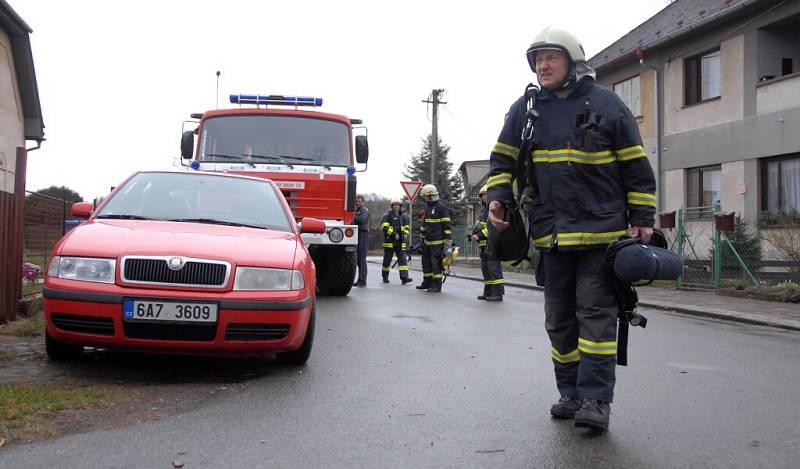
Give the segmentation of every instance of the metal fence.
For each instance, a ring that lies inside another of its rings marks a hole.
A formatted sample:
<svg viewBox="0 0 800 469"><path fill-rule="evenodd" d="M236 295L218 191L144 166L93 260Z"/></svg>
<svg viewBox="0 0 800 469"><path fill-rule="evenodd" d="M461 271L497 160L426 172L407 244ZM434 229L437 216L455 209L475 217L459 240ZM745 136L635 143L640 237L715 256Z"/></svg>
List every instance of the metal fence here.
<svg viewBox="0 0 800 469"><path fill-rule="evenodd" d="M678 209L674 225L675 229L668 228L664 230L670 241L670 245L684 261L684 272L678 283L681 288L692 289L714 289L763 285L800 284L800 214L794 213L775 214L766 212L760 214L756 220L750 220L730 212L723 212L719 204L710 207ZM662 227L666 224L662 218Z"/></svg>
<svg viewBox="0 0 800 469"><path fill-rule="evenodd" d="M80 221L70 217L69 212L73 202L64 199L33 192L27 192L24 211L23 232L23 294L29 294L41 291L45 270L49 263L53 247L69 229L77 225Z"/></svg>

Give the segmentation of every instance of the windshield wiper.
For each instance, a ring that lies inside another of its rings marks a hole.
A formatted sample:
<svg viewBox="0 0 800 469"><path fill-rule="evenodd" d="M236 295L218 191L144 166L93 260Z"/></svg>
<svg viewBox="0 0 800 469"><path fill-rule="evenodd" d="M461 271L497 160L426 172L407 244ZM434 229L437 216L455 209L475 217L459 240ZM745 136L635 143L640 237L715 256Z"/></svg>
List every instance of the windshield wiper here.
<svg viewBox="0 0 800 469"><path fill-rule="evenodd" d="M207 154L204 156L219 158L229 159L243 162L251 166L251 167L255 167L255 166L252 162L244 160L244 154L240 156L224 154L217 154L213 153L211 154Z"/></svg>
<svg viewBox="0 0 800 469"><path fill-rule="evenodd" d="M105 214L103 215L99 215L95 218L100 219L120 219L141 220L151 220L152 218L142 216L138 215L128 214Z"/></svg>
<svg viewBox="0 0 800 469"><path fill-rule="evenodd" d="M178 219L167 219L163 221L177 222L200 223L214 224L221 225L243 227L255 228L260 229L268 229L262 226L240 223L221 220L216 219L202 218L182 218Z"/></svg>

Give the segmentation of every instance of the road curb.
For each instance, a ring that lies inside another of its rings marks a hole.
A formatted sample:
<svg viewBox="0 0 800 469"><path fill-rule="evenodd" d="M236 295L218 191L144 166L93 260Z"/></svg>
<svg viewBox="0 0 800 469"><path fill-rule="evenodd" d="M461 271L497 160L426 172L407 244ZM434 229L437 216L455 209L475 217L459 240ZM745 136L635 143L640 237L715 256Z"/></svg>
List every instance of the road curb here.
<svg viewBox="0 0 800 469"><path fill-rule="evenodd" d="M800 322L778 318L765 317L760 315L736 312L718 309L656 301L640 300L638 306L648 308L669 311L695 316L748 324L774 327L791 331L800 332ZM526 283L515 282L506 280L505 285L507 286L540 291L544 291L543 287ZM452 273L452 277L480 282L484 279L471 276L465 276ZM410 270L421 271L420 269L410 266ZM381 264L381 262L373 261L367 261L374 263Z"/></svg>

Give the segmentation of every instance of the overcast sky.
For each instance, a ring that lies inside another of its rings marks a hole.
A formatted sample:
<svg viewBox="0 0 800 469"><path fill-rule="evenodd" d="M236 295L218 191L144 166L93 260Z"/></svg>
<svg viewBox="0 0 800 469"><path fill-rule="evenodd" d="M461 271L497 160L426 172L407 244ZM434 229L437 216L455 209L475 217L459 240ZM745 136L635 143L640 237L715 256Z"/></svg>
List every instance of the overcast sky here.
<svg viewBox="0 0 800 469"><path fill-rule="evenodd" d="M33 31L31 39L46 135L41 149L28 154L27 190L62 184L93 200L136 170L172 168L178 164L181 123L192 114L216 107L216 70L221 71L219 85L220 107L227 107L228 93L253 93L324 97L322 110L362 119L369 129L370 151L369 171L359 174L358 191L399 197L404 166L421 148L421 140L431 131L430 108L422 102L434 88L444 88L446 105L440 111L439 136L451 149L449 156L456 169L465 160L487 159L509 106L535 77L527 66L525 51L537 33L548 25L563 27L580 37L589 58L665 7L670 0L589 0L473 2L407 0L403 2L361 1L201 1L7 0Z"/></svg>

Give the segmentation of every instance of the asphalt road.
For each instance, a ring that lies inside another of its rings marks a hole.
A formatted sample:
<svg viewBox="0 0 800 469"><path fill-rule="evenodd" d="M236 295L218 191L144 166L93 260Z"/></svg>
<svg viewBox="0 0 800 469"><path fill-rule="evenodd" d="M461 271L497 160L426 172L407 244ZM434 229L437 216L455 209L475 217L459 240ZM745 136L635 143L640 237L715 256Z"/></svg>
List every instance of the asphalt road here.
<svg viewBox="0 0 800 469"><path fill-rule="evenodd" d="M317 338L309 365L296 369L267 364L269 370L235 393L166 419L108 431L79 434L44 443L0 449L0 468L102 467L169 468L176 459L191 467L358 468L524 467L781 468L796 468L800 457L800 406L796 403L800 384L800 334L756 326L723 323L646 310L648 329L632 331L629 367L617 367L618 384L609 432L590 435L565 421L550 420L549 407L557 398L545 331L542 293L510 288L502 305L475 301L482 288L478 282L451 278L440 295L415 291L412 284L402 287L394 271L391 285L380 284L379 266L371 265L369 287L355 290L346 298L321 298L318 303Z"/></svg>

